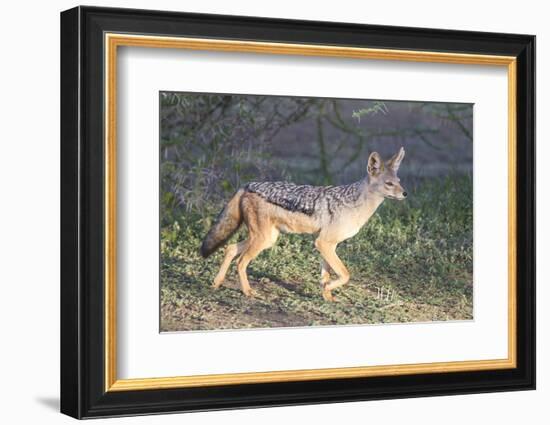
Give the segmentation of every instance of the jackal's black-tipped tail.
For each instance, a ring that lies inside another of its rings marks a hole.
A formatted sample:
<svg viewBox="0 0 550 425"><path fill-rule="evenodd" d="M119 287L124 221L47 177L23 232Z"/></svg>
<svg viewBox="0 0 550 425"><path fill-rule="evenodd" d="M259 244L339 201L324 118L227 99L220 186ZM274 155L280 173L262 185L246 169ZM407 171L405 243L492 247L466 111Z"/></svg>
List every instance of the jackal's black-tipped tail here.
<svg viewBox="0 0 550 425"><path fill-rule="evenodd" d="M240 206L240 198L244 192L241 188L233 197L223 209L218 216L215 222L204 239L200 249L201 254L205 259L214 252L228 240L238 229L242 222L242 216Z"/></svg>

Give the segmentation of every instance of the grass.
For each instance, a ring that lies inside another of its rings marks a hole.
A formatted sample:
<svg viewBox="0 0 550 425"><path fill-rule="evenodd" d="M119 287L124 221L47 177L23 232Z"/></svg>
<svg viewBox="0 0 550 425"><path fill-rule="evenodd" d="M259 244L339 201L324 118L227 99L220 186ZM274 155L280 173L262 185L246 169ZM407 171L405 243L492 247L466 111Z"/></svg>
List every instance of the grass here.
<svg viewBox="0 0 550 425"><path fill-rule="evenodd" d="M410 197L402 202L386 200L367 224L355 237L340 244L337 251L351 273L351 282L334 292L337 302L330 303L323 300L319 284L320 258L313 245L314 235L282 235L274 247L261 253L249 266L248 275L256 296L248 299L240 291L234 265L230 269L225 283L219 290L212 290L211 284L222 260L223 249L204 261L197 250L219 208L213 206L206 215L193 212L179 215L175 222L161 230L161 331L172 331L386 323L464 320L473 319L472 182L470 177L456 176L418 183L409 189ZM240 240L245 236L242 228L233 239Z"/></svg>

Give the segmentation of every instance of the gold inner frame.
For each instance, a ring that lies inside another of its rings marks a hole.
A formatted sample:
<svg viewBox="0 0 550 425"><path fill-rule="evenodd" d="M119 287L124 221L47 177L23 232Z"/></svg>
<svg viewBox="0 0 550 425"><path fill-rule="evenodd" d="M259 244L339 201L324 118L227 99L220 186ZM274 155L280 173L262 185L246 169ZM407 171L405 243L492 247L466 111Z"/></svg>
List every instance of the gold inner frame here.
<svg viewBox="0 0 550 425"><path fill-rule="evenodd" d="M243 384L399 375L507 369L516 367L516 255L517 251L516 232L516 142L516 58L512 56L502 56L437 52L347 47L320 45L294 44L191 38L185 38L105 33L105 47L105 236L105 391L121 391ZM365 59L503 66L507 67L508 77L508 357L504 359L351 367L204 375L118 379L116 369L117 356L116 321L116 239L117 183L116 179L117 67L117 50L119 46L240 52L273 54L335 57Z"/></svg>

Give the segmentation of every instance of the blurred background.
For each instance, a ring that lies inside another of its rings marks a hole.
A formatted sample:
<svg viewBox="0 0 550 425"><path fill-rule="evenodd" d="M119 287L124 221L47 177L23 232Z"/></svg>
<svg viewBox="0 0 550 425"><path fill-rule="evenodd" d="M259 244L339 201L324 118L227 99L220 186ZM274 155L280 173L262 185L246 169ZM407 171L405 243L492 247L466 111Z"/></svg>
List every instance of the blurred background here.
<svg viewBox="0 0 550 425"><path fill-rule="evenodd" d="M173 210L203 209L208 205L224 200L242 185L254 180L286 180L301 184L328 185L348 184L365 176L368 155L376 149L386 160L404 145L407 155L400 174L409 185L426 178L436 178L452 174L471 174L473 149L473 107L469 104L433 103L238 95L178 93L162 92L160 96L161 108L161 170L163 223L171 221Z"/></svg>

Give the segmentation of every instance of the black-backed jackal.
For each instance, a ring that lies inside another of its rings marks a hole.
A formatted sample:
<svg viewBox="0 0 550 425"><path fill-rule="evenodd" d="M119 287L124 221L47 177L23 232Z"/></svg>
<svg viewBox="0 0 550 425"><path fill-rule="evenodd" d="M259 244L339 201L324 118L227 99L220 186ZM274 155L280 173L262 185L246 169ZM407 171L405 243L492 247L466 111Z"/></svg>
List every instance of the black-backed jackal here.
<svg viewBox="0 0 550 425"><path fill-rule="evenodd" d="M336 186L321 186L299 185L283 182L270 182L250 183L239 189L222 211L203 241L200 253L206 258L227 241L244 222L248 229L248 239L231 245L226 248L225 257L213 284L214 289L222 284L232 259L237 258L237 269L242 290L247 297L252 294L246 271L248 264L262 251L274 245L280 233L300 233L317 234L315 245L321 255L321 282L324 300L330 301L334 299L331 291L347 283L350 277L349 272L336 253L337 244L356 235L386 198L403 200L407 195L400 183L397 172L405 153L403 148L385 163L375 151L369 156L366 176L361 180L348 185ZM331 273L335 274L337 278L331 280Z"/></svg>

